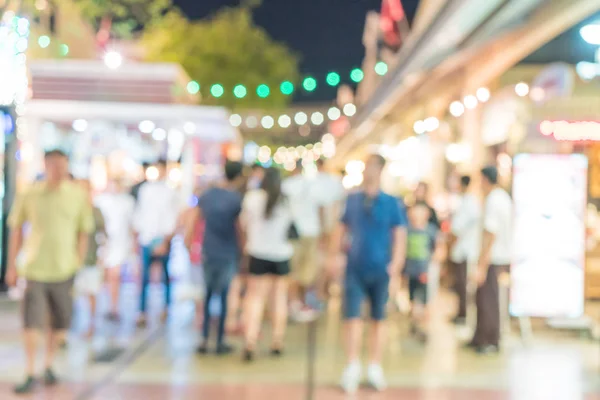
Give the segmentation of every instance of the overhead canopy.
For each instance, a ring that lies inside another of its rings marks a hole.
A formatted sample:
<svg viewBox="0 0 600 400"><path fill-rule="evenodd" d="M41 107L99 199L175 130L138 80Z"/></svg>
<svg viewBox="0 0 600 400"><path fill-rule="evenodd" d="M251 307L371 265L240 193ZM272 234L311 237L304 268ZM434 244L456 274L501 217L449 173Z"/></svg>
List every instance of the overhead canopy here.
<svg viewBox="0 0 600 400"><path fill-rule="evenodd" d="M126 62L116 69L110 69L100 60L38 60L28 63L31 76L32 99L66 100L171 104L176 103L193 104L197 103L197 97L189 94L186 89L189 79L179 64L167 63L148 63Z"/></svg>
<svg viewBox="0 0 600 400"><path fill-rule="evenodd" d="M448 0L439 10L427 27L412 31L412 36L398 55L399 60L396 66L380 83L377 89L352 121L352 129L339 144L336 160L340 162L349 157L350 152L362 145L377 141L377 135L395 122L399 122L416 112L415 107L427 108L428 115L441 114L453 98L480 85L485 85L537 48L596 11L600 10L600 1L578 0Z"/></svg>
<svg viewBox="0 0 600 400"><path fill-rule="evenodd" d="M112 102L92 102L49 100L32 100L27 103L25 116L34 119L70 125L75 120L81 119L89 121L108 121L120 124L137 126L140 122L148 120L153 122L155 126L166 130L173 129L192 132L191 135L207 140L220 141L225 142L238 140L239 136L238 131L229 124L229 114L226 109L218 107L197 106L174 104L120 103Z"/></svg>

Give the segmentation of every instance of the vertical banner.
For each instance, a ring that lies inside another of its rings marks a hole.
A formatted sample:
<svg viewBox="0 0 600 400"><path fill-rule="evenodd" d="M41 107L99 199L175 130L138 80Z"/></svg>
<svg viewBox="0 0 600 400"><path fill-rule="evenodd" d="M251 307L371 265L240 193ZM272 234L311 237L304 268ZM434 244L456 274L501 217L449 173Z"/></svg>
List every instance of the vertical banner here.
<svg viewBox="0 0 600 400"><path fill-rule="evenodd" d="M511 278L510 312L513 317L580 318L584 312L585 240L585 221L587 198L587 159L583 154L561 155L521 154L514 157L513 186L514 212L514 253Z"/></svg>

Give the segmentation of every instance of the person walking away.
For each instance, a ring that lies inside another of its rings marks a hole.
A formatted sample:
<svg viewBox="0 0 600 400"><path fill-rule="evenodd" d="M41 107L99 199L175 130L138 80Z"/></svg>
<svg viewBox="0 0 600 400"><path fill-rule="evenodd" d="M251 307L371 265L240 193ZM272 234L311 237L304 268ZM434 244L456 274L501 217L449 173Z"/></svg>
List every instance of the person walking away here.
<svg viewBox="0 0 600 400"><path fill-rule="evenodd" d="M242 177L243 165L238 162L226 162L225 167L225 181L203 193L199 200L199 207L195 208L189 225L186 231L186 236L193 234L193 223L202 218L205 222L205 229L203 243L203 261L204 281L206 286L204 306L204 316L202 340L197 350L201 355L207 353L210 328L210 302L212 295L220 296L221 312L219 317L216 347L217 354L229 354L233 348L225 342L225 323L227 318L228 304L228 288L238 269L241 254L240 247L242 240L239 219L242 203L242 197L238 190Z"/></svg>
<svg viewBox="0 0 600 400"><path fill-rule="evenodd" d="M100 209L94 206L93 207L91 183L87 180L80 180L79 183L88 195L89 204L92 208L95 228L90 234L88 240L88 246L82 269L78 273L75 280L75 292L79 295L84 296L88 299L90 306L90 322L86 337L91 339L95 333L95 325L97 306L97 297L102 289L103 275L98 256L98 252L99 246L105 242L106 234L104 217Z"/></svg>
<svg viewBox="0 0 600 400"><path fill-rule="evenodd" d="M307 295L315 286L319 271L318 266L319 239L325 222L323 212L324 194L319 192L320 187L302 174L303 169L302 162L298 161L292 176L283 182L282 189L290 204L293 218L299 237L293 241L294 253L291 263L292 280L291 284L290 297L291 317L298 321L305 322L314 319L317 315L316 310L307 304Z"/></svg>
<svg viewBox="0 0 600 400"><path fill-rule="evenodd" d="M253 190L260 189L262 181L265 175L265 169L259 164L253 164L250 169L250 173L246 185L246 190Z"/></svg>
<svg viewBox="0 0 600 400"><path fill-rule="evenodd" d="M325 257L328 248L330 237L337 225L342 213L346 195L341 176L326 172L325 163L320 157L316 162L318 173L315 179L316 190L323 198L323 209L322 240L321 246ZM320 298L325 299L329 294L339 292L339 287L335 288L333 286L339 286L337 282L328 282L326 274L318 277L318 292Z"/></svg>
<svg viewBox="0 0 600 400"><path fill-rule="evenodd" d="M428 308L428 290L427 285L429 268L433 257L440 253L438 249L437 253L431 250L431 242L436 243L436 248L441 249L440 239L436 237L436 230L429 224L430 212L429 208L425 202L418 202L409 209L409 224L407 232L407 241L406 260L404 274L408 278L409 297L411 304L411 334L415 336L422 341L426 341L427 339L429 317Z"/></svg>
<svg viewBox="0 0 600 400"><path fill-rule="evenodd" d="M471 179L469 176L462 176L460 180L461 186L461 196L459 205L451 219L450 236L451 249L449 263L454 276L454 288L458 297L458 310L457 314L453 320L453 324L462 325L466 324L467 307L467 298L468 266L476 264L480 243L480 218L481 208L477 197L469 192L469 187Z"/></svg>
<svg viewBox="0 0 600 400"><path fill-rule="evenodd" d="M499 351L500 331L500 311L498 275L503 272L508 272L511 260L512 248L512 201L508 193L498 186L498 170L493 166L482 168L482 187L485 197L483 213L483 230L481 248L476 274L478 288L476 294L477 316L477 322L474 336L470 345L480 354L494 353Z"/></svg>
<svg viewBox="0 0 600 400"><path fill-rule="evenodd" d="M202 328L204 317L204 306L205 288L202 265L202 251L205 227L205 221L198 218L194 220L197 205L182 213L179 218L178 227L183 228L185 246L188 250L190 265L190 279L191 283L194 288L195 320L194 324L199 328ZM192 229L191 234L188 230Z"/></svg>
<svg viewBox="0 0 600 400"><path fill-rule="evenodd" d="M169 259L172 239L177 227L177 220L181 206L176 191L170 187L167 181L167 165L165 160L160 160L154 165L158 172L157 180L147 182L141 186L134 214L134 229L137 235L142 255L142 281L140 297L140 314L138 318L138 326L146 326L147 298L147 288L149 284L151 267L154 262L160 263L163 270L165 286L165 307L161 315L161 320L165 321L168 316L168 312L171 302L171 285L169 271Z"/></svg>
<svg viewBox="0 0 600 400"><path fill-rule="evenodd" d="M147 171L151 164L147 162L143 162L142 164L143 174L143 178L136 184L131 187L130 194L133 197L135 201L137 201L139 194L139 193L141 186L147 182Z"/></svg>
<svg viewBox="0 0 600 400"><path fill-rule="evenodd" d="M387 386L381 364L385 342L385 314L389 293L390 278L399 276L405 260L405 233L397 199L382 192L380 188L381 173L385 165L385 159L379 155L372 155L366 160L363 186L361 190L348 196L345 210L338 228L332 239L328 260L329 267L334 274L338 266L339 254L346 239L350 241L344 283L344 308L347 366L343 374L341 383L344 390L351 394L358 389L362 375L362 367L359 359L362 335L361 306L366 296L370 303L371 318L369 363L367 373L368 382L378 390L382 390Z"/></svg>
<svg viewBox="0 0 600 400"><path fill-rule="evenodd" d="M74 276L83 263L87 247L89 234L94 231L94 221L88 196L80 186L67 179L69 162L66 154L58 149L44 153L45 177L43 181L36 182L17 197L10 214L9 225L11 229L8 255L7 284L15 287L18 273L27 280L27 285L23 301L24 344L26 356L26 378L24 382L15 387L15 392L20 394L29 393L36 388L36 373L35 364L40 334L49 320L50 326L46 347L43 382L47 385L55 385L58 381L53 369L54 357L59 345L65 340L67 330L70 326L73 305L72 294ZM21 270L17 271L17 256L24 250L24 263ZM29 233L25 239L23 232L25 224L29 224Z"/></svg>
<svg viewBox="0 0 600 400"><path fill-rule="evenodd" d="M134 245L134 238L132 222L135 208L135 199L125 189L121 181L112 178L108 184L107 191L97 196L95 202L105 217L107 236L107 240L103 250L105 273L110 295L110 309L107 315L108 320L116 321L120 320L119 306L122 272L122 268L136 252Z"/></svg>
<svg viewBox="0 0 600 400"><path fill-rule="evenodd" d="M237 274L233 278L229 287L229 294L227 302L228 306L227 317L225 329L228 335L242 335L244 330L244 324L242 320L243 314L242 307L248 272L248 258L242 255L240 258L240 262ZM244 175L240 180L237 189L243 199L247 191L252 189L248 186L253 186L255 189L260 188L264 174L264 168L256 164L251 167L251 176ZM250 182L252 180L255 182Z"/></svg>
<svg viewBox="0 0 600 400"><path fill-rule="evenodd" d="M293 255L293 247L287 238L292 222L292 214L290 204L282 193L280 172L274 168L268 168L260 189L249 191L243 200L242 213L242 222L246 235L247 241L245 249L249 257L249 268L248 286L245 300L244 321L246 323L244 360L249 362L254 360L258 337L263 319L263 315L267 299L273 290L272 314L272 332L271 355L280 356L283 351L284 338L287 325L288 277L290 270L290 260Z"/></svg>

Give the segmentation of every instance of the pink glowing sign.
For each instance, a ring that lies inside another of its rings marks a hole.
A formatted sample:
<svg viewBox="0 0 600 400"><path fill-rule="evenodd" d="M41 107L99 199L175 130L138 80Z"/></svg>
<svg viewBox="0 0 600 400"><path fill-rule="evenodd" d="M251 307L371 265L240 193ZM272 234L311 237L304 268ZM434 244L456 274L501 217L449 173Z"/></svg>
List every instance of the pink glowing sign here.
<svg viewBox="0 0 600 400"><path fill-rule="evenodd" d="M592 121L552 121L546 120L540 123L539 129L543 136L550 136L559 141L600 141L600 122Z"/></svg>

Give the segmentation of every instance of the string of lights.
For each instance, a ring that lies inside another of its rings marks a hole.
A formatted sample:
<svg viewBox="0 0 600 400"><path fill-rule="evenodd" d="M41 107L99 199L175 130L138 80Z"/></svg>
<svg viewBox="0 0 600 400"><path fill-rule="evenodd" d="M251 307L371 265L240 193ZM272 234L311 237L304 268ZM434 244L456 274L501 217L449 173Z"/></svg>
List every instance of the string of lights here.
<svg viewBox="0 0 600 400"><path fill-rule="evenodd" d="M334 71L328 72L321 82L312 76L305 76L299 85L289 80L282 81L278 87L271 87L266 84L261 84L255 87L242 84L238 84L229 88L218 82L208 83L202 83L195 80L189 81L186 86L187 92L193 95L198 94L203 86L209 88L208 91L211 96L215 98L220 98L227 95L231 95L238 99L242 99L248 96L254 91L259 98L267 98L276 90L287 96L293 95L296 91L301 90L308 94L314 92L320 87L337 87L344 83L351 83L355 84L359 83L364 79L365 73L361 68L355 68L349 71L345 80L340 73ZM43 49L49 48L52 43L51 37L47 35L40 35L37 39L38 46ZM388 71L388 66L385 62L381 61L374 66L374 71L377 75L382 76L386 75ZM67 56L69 53L69 46L62 42L59 46L59 51L61 56ZM116 63L106 63L113 69L112 65L120 66L121 62L121 57ZM111 53L109 58L112 60L117 59L115 55Z"/></svg>
<svg viewBox="0 0 600 400"><path fill-rule="evenodd" d="M324 81L320 83L314 76L305 76L298 87L291 81L287 80L280 83L278 88L274 88L287 96L293 95L296 91L300 89L307 93L312 93L321 86L330 87L336 87L345 82L339 72L329 72L325 77ZM220 98L225 95L229 90L234 97L241 99L249 95L250 91L255 90L256 94L259 98L267 98L272 92L272 88L265 84L261 84L254 88L241 84L236 85L231 88L227 88L223 85L219 83L208 84L210 95L215 98ZM349 72L348 76L350 83L360 83L364 78L365 74L363 70L359 68L354 68ZM187 91L191 94L196 94L200 92L202 84L192 79L187 85ZM376 74L383 76L387 74L388 70L388 65L384 62L380 61L375 65L374 70Z"/></svg>
<svg viewBox="0 0 600 400"><path fill-rule="evenodd" d="M468 110L473 110L480 104L488 102L491 98L491 94L489 89L485 87L479 87L474 94L468 94L461 100L456 100L450 103L448 111L454 118L459 118ZM530 86L524 82L518 82L514 87L515 94L520 97L524 97L529 96L534 101L540 101L544 98L545 93L543 88L535 87L530 90ZM414 122L413 127L414 132L418 135L426 133L430 133L438 129L440 125L438 118L432 116Z"/></svg>
<svg viewBox="0 0 600 400"><path fill-rule="evenodd" d="M326 112L316 111L311 112L299 111L292 113L276 115L258 115L253 114L244 116L240 114L232 114L229 119L230 123L233 127L242 127L248 129L265 129L269 130L273 128L277 125L281 128L286 129L290 127L294 124L298 126L303 126L311 124L315 126L320 126L328 121L338 121L342 116L351 117L355 115L357 111L356 106L352 103L348 103L341 107L332 106Z"/></svg>
<svg viewBox="0 0 600 400"><path fill-rule="evenodd" d="M335 154L336 148L335 139L332 134L328 133L322 136L321 141L293 147L279 147L274 151L268 146L260 146L252 142L247 143L244 150L245 160L250 163L258 162L265 167L269 167L274 164L283 168L288 171L293 171L297 166L298 161L301 161L304 169L307 170L315 169L315 162L321 158L332 158Z"/></svg>

